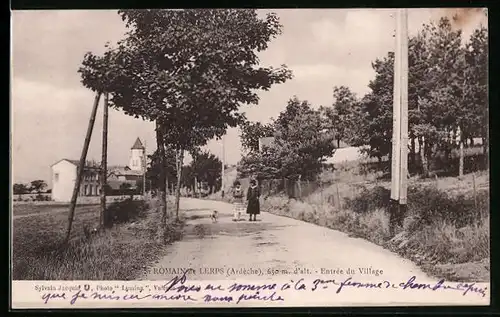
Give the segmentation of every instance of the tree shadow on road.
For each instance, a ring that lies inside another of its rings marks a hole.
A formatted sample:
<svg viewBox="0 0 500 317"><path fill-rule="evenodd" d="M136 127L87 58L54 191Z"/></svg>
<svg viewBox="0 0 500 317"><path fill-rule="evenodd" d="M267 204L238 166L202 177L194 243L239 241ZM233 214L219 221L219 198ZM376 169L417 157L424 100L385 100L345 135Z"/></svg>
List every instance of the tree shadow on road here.
<svg viewBox="0 0 500 317"><path fill-rule="evenodd" d="M207 213L212 209L208 208L195 208L191 209L186 209L181 211L186 212L191 212L202 211L206 211Z"/></svg>
<svg viewBox="0 0 500 317"><path fill-rule="evenodd" d="M277 225L261 222L262 223L246 222L230 222L228 223L224 223L190 224L186 225L183 240L196 239L205 239L216 238L220 236L230 236L239 237L256 235L263 231L278 230L286 226Z"/></svg>

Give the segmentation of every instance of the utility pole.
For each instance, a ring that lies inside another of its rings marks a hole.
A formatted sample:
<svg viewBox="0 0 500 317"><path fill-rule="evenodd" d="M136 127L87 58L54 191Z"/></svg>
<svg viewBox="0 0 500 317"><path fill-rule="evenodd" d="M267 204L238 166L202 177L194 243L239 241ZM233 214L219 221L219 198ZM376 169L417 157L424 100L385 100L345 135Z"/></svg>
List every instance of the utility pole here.
<svg viewBox="0 0 500 317"><path fill-rule="evenodd" d="M147 153L146 148L147 150L147 142L148 141L144 140L143 160L143 199L145 199L146 195L146 175L147 165L147 161L146 157Z"/></svg>
<svg viewBox="0 0 500 317"><path fill-rule="evenodd" d="M73 220L74 220L74 213L76 205L79 190L85 167L86 159L90 142L95 120L98 106L101 95L101 92L97 92L94 101L93 107L89 121L87 132L84 142L80 159L79 164L77 168L77 176L74 187L72 195L68 217L68 223L65 240L65 244L69 242Z"/></svg>
<svg viewBox="0 0 500 317"><path fill-rule="evenodd" d="M221 179L221 197L224 198L225 190L225 184L224 180L225 170L225 133L222 137L222 169L221 174L222 172Z"/></svg>
<svg viewBox="0 0 500 317"><path fill-rule="evenodd" d="M394 234L394 228L396 224L401 225L407 206L408 148L408 40L407 17L407 9L398 9L396 17L396 36L394 71L393 114L392 163L391 170L391 203L390 207L391 221L391 230Z"/></svg>
<svg viewBox="0 0 500 317"><path fill-rule="evenodd" d="M102 228L104 225L104 215L106 208L106 202L107 168L107 151L108 129L108 93L104 93L103 118L102 144L101 174L101 179L100 184L101 188L100 199L100 221L99 223Z"/></svg>
<svg viewBox="0 0 500 317"><path fill-rule="evenodd" d="M401 9L401 82L401 126L400 130L401 136L401 162L400 185L400 195L399 200L403 212L402 215L406 212L407 200L408 170L408 145L409 141L408 134L408 83L409 79L408 70L409 67L408 62L408 20L407 9Z"/></svg>

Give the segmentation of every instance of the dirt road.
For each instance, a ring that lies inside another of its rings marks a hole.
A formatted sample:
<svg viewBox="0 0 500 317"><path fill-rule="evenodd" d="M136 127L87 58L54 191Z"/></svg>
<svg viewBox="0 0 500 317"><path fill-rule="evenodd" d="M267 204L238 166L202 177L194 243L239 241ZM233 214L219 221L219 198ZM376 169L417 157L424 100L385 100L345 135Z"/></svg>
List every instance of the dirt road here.
<svg viewBox="0 0 500 317"><path fill-rule="evenodd" d="M296 274L330 277L339 274L338 270L343 270L343 275L363 276L363 280L386 279L402 281L413 275L426 280L430 279L411 262L363 239L352 238L341 232L265 212L260 215L257 222L249 222L245 214L241 222L232 222L232 206L228 203L193 199L182 199L181 206L188 220L183 239L169 247L166 255L146 271L141 280L163 280L175 273L174 269L183 269L190 268L196 271L189 279L207 280L228 279L228 269L234 269L234 277L244 275L246 279L264 280ZM209 217L210 211L215 209L219 211L219 221L213 224ZM349 268L355 273L346 273ZM218 272L216 268L225 268ZM298 267L301 271L295 271Z"/></svg>

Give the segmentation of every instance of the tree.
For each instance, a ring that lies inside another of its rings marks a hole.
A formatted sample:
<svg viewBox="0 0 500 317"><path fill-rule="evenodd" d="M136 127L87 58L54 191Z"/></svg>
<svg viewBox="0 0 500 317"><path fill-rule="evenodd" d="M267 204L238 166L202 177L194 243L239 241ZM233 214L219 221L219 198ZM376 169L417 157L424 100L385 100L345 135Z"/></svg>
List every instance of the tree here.
<svg viewBox="0 0 500 317"><path fill-rule="evenodd" d="M35 181L31 181L30 186L30 191L36 191L37 194L39 194L47 187L47 183L43 180L33 180Z"/></svg>
<svg viewBox="0 0 500 317"><path fill-rule="evenodd" d="M326 118L327 127L335 133L335 137L337 141L337 147L340 147L340 141L343 141L347 143L353 143L357 133L357 127L356 122L360 114L359 103L355 94L346 86L336 86L333 90L333 96L334 100L333 107L322 107L320 108Z"/></svg>
<svg viewBox="0 0 500 317"><path fill-rule="evenodd" d="M164 165L163 169L165 172L166 178L165 182L174 181L177 177L177 173L176 169L175 160L176 159L174 150L169 147L164 147L164 151L165 153L163 159L160 159L158 149L152 154L148 156L150 163L146 171L146 180L151 183L151 187L155 189L160 189L160 174L162 169L160 165L162 161Z"/></svg>
<svg viewBox="0 0 500 317"><path fill-rule="evenodd" d="M130 195L131 199L133 197L135 190L132 189L132 185L129 183L122 183L119 188L120 194L121 195Z"/></svg>
<svg viewBox="0 0 500 317"><path fill-rule="evenodd" d="M126 39L120 42L109 58L101 58L89 53L85 57L81 71L84 85L94 90L108 90L111 95L110 104L128 114L157 122L157 145L160 159L164 157L162 148L165 144L174 147L179 162L183 162L184 152L205 145L210 139L222 137L228 127L234 127L244 120L244 114L239 112L240 104L258 104L257 90L267 90L274 84L283 82L291 77L291 73L284 65L279 69L259 67L256 52L265 50L269 41L281 33L281 26L276 14L270 14L264 19L258 18L256 10L224 9L195 9L191 10L120 10L119 13L129 30ZM166 196L165 189L162 184L160 188L161 199L160 208L165 216L161 223L166 223ZM164 183L164 173L160 174L160 184ZM178 210L179 185L178 187L176 215ZM104 76L105 85L100 84ZM180 173L178 173L178 186L180 182Z"/></svg>
<svg viewBox="0 0 500 317"><path fill-rule="evenodd" d="M242 159L238 167L239 174L243 176L256 175L260 178L268 178L309 179L315 179L319 172L326 157L332 156L335 148L335 134L326 128L320 112L313 109L307 101L301 101L296 97L290 99L286 108L273 123L275 130L275 140L270 146L265 148L259 153L251 153Z"/></svg>
<svg viewBox="0 0 500 317"><path fill-rule="evenodd" d="M489 143L488 84L488 31L483 25L480 28L474 31L465 47L464 55L467 66L466 74L468 91L465 95L465 107L469 109L474 114L468 122L468 129L472 136L481 137L483 142L483 152L485 160L485 166L488 167Z"/></svg>
<svg viewBox="0 0 500 317"><path fill-rule="evenodd" d="M183 165L181 171L181 187L185 187L192 190L195 186L195 173L192 166L190 165Z"/></svg>
<svg viewBox="0 0 500 317"><path fill-rule="evenodd" d="M365 115L363 123L358 126L364 139L362 143L369 146L364 152L373 157L377 157L380 161L383 157L391 152L392 126L393 83L393 76L394 54L390 51L387 56L382 59L377 59L371 64L375 72L375 77L368 85L371 91L363 97L360 104L361 110Z"/></svg>
<svg viewBox="0 0 500 317"><path fill-rule="evenodd" d="M190 165L198 181L206 183L210 189L210 193L213 193L217 186L221 184L221 177L222 163L220 159L213 154L207 151L203 151L205 152L197 153L193 158L193 160Z"/></svg>
<svg viewBox="0 0 500 317"><path fill-rule="evenodd" d="M29 187L24 184L20 183L16 183L14 184L13 185L13 194L18 195L20 200L22 194L30 193L29 192Z"/></svg>
<svg viewBox="0 0 500 317"><path fill-rule="evenodd" d="M242 147L246 150L252 152L259 152L259 139L265 137L272 137L274 134L274 128L269 124L263 124L259 122L253 122L245 121L241 126L241 132L240 136Z"/></svg>
<svg viewBox="0 0 500 317"><path fill-rule="evenodd" d="M469 43L474 43L473 37L480 39L475 43L482 43L477 50L469 48L472 44L466 45L465 50L461 43L461 32L452 28L449 19L443 17L437 23L433 22L425 25L416 36L409 39L409 64L408 111L410 148L410 165L415 166L416 144L418 140L423 175L427 175L430 168L430 162L444 152L445 159L450 159L451 150L455 147L454 137L459 129L463 132L461 143L475 135L486 135L478 131L485 126L484 116L486 100L487 56L487 31L476 30ZM365 151L371 156L381 158L386 155L391 156L393 88L393 72L394 54L390 51L384 59L376 59L372 64L376 74L369 86L371 91L361 99L361 118L364 123L357 125L361 128L358 137L370 147ZM474 87L480 87L476 95ZM481 98L473 100L479 94ZM479 74L476 79L473 74ZM481 81L480 85L474 84Z"/></svg>

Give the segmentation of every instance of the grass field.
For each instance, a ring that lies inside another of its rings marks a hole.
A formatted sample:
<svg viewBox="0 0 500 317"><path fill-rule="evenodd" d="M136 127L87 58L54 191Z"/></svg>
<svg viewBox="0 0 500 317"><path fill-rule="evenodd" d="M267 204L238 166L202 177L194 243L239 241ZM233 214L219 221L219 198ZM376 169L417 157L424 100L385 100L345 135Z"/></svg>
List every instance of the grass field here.
<svg viewBox="0 0 500 317"><path fill-rule="evenodd" d="M38 214L55 213L67 211L69 210L69 205L65 203L56 204L44 202L41 202L38 204L33 203L29 204L14 204L12 209L14 217L19 216L31 214ZM91 204L89 205L81 205L76 208L78 214L82 214L89 213L89 209L95 213L97 213L99 209L99 204Z"/></svg>
<svg viewBox="0 0 500 317"><path fill-rule="evenodd" d="M165 244L158 234L159 215L150 209L146 204L142 204L143 208L136 217L124 223L115 224L110 228L89 236L85 234L84 228L94 228L98 224L99 206L77 206L70 245L62 245L67 223L67 212L56 212L62 208L67 210L69 206L31 205L13 205L14 215L53 212L48 214L23 217L13 220L13 280L132 280L142 273L144 267L156 258L164 250ZM171 241L180 238L182 223L169 224L170 235L166 238Z"/></svg>

